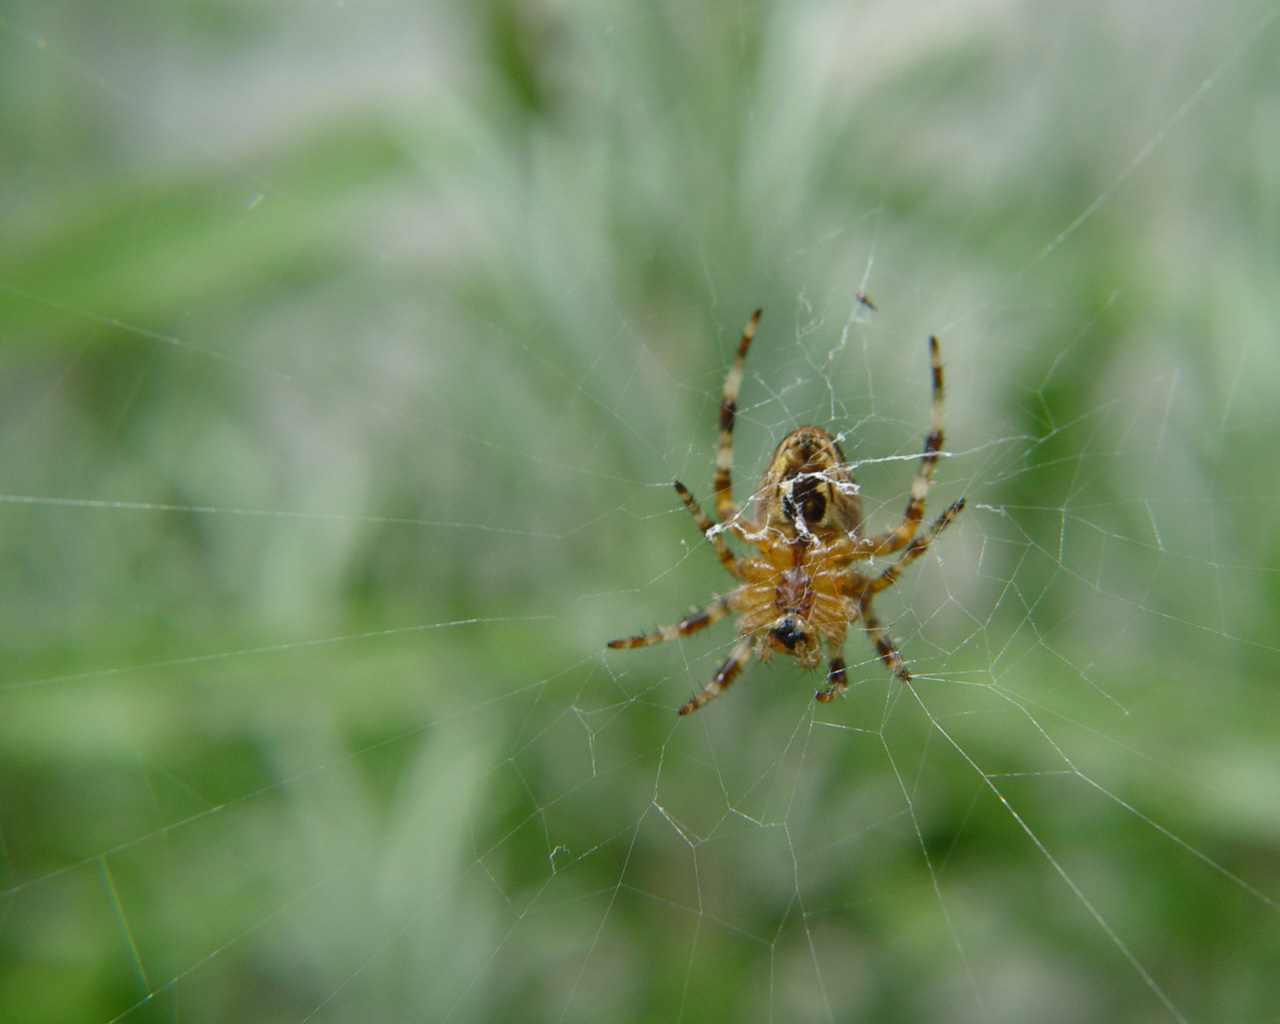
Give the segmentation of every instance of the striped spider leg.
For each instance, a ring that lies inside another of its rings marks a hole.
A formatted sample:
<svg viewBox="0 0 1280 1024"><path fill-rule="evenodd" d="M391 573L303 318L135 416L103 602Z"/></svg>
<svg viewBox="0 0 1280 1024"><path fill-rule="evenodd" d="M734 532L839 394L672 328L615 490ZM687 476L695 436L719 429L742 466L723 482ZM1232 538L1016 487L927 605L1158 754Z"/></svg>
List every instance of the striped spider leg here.
<svg viewBox="0 0 1280 1024"><path fill-rule="evenodd" d="M740 582L733 591L696 610L675 625L608 643L609 648L633 648L687 636L737 612L739 637L708 685L679 709L686 715L718 696L753 658L767 659L778 653L794 657L804 669L816 669L827 653L827 684L814 697L827 702L848 688L843 648L848 628L859 621L877 653L897 679L911 680L900 653L872 610L872 597L897 582L903 570L922 555L964 507L964 498L951 505L923 534L919 533L929 486L943 447L943 374L936 336L929 339L932 392L930 423L919 467L901 523L885 533L866 536L859 490L837 441L821 427L803 427L789 433L778 446L755 494L754 519L744 519L732 496L733 433L746 356L762 314L757 310L747 325L726 378L719 414L719 432L713 483L719 525L706 515L683 483L675 482L676 490L727 571ZM894 563L876 575L863 575L853 563L901 551ZM724 531L759 550L756 557L740 558L729 548Z"/></svg>

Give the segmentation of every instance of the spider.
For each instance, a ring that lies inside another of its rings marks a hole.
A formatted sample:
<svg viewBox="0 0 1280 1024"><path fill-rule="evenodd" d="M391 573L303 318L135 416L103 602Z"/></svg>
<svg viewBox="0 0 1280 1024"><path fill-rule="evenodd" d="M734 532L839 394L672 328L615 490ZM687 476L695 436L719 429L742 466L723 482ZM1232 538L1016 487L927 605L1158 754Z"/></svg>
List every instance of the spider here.
<svg viewBox="0 0 1280 1024"><path fill-rule="evenodd" d="M906 684L911 679L899 651L872 609L872 597L896 583L903 569L922 555L964 507L963 497L947 508L925 532L918 534L927 493L943 442L943 377L937 337L928 340L932 380L932 401L929 431L902 523L885 533L865 537L863 513L856 484L838 442L821 427L800 427L786 436L775 451L755 497L756 521L742 518L732 496L733 430L745 359L762 314L757 309L747 325L726 379L721 404L714 487L719 525L713 523L683 484L676 480L675 489L728 572L741 583L731 592L697 609L675 625L608 643L609 649L634 648L690 635L736 611L740 636L706 687L679 709L680 716L690 714L722 693L751 659L790 654L804 669L815 669L822 660L824 643L829 653L827 683L814 697L825 703L845 692L847 669L842 650L849 626L859 621L875 649L894 676ZM854 563L900 551L899 557L879 574L863 575ZM739 558L721 535L724 530L759 549L759 557Z"/></svg>

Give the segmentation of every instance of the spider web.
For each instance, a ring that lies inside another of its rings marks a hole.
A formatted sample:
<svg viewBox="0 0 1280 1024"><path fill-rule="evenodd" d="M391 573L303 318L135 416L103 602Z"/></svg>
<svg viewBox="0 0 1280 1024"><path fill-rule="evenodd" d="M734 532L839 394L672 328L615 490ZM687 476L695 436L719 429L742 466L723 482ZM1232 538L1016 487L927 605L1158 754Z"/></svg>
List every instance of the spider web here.
<svg viewBox="0 0 1280 1024"><path fill-rule="evenodd" d="M1280 1018L1274 510L1278 5L1004 5L527 5L121 6L91 13L52 4L0 16L6 94L3 460L0 464L5 663L0 700L0 1018L25 1021L651 1020L1274 1021ZM673 711L708 679L735 640L729 622L672 644L606 654L605 640L676 620L730 583L669 484L679 478L710 508L717 402L735 344L754 307L766 309L740 394L734 489L745 501L783 433L811 423L836 432L854 465L872 531L899 521L928 423L927 335L939 334L947 377L947 438L925 519L964 494L966 511L876 604L914 676L897 684L856 629L848 642L850 693L829 706L811 700L821 680L780 659L751 665L721 698L684 720Z"/></svg>

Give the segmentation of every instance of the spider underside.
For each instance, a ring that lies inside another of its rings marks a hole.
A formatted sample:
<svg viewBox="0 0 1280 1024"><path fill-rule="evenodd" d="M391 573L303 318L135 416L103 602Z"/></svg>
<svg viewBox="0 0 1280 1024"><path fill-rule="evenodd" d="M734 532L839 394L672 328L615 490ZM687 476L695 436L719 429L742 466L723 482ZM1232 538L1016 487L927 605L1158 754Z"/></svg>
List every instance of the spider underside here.
<svg viewBox="0 0 1280 1024"><path fill-rule="evenodd" d="M858 622L894 676L906 683L911 679L898 649L873 612L872 597L897 582L902 570L921 555L964 506L963 497L947 508L925 532L919 533L927 493L943 442L943 379L937 337L929 337L932 390L930 428L902 522L891 531L864 537L864 519L857 488L837 441L821 427L802 427L788 434L775 451L755 497L756 521L745 520L732 498L732 445L737 400L746 356L761 315L758 309L747 325L726 379L721 406L714 488L719 525L713 522L679 480L673 485L728 572L741 582L733 591L696 610L674 626L608 643L609 648L631 648L688 636L736 611L739 638L706 687L678 710L682 716L698 709L726 689L752 657L793 656L806 670L818 667L827 651L828 683L814 695L818 701L830 701L847 689L844 643L849 626ZM863 575L854 563L901 551L896 560L879 574ZM724 530L759 550L759 557L740 558L727 546Z"/></svg>

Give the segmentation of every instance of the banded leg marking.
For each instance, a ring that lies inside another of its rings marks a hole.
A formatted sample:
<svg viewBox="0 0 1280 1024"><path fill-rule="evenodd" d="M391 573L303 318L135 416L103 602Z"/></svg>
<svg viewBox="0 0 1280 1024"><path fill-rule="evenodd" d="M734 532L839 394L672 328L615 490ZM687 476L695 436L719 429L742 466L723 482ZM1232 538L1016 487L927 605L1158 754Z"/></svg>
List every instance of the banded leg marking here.
<svg viewBox="0 0 1280 1024"><path fill-rule="evenodd" d="M716 530L716 526L703 511L687 488L680 481L675 481L674 486L700 529L715 548L717 555L727 571L736 577L741 578L741 573L738 566L738 560L728 546L723 536Z"/></svg>
<svg viewBox="0 0 1280 1024"><path fill-rule="evenodd" d="M845 659L841 654L831 658L827 685L815 694L815 699L821 702L829 702L841 695L847 688L847 669Z"/></svg>
<svg viewBox="0 0 1280 1024"><path fill-rule="evenodd" d="M678 714L682 716L687 715L701 707L719 695L736 677L752 655L755 641L749 636L743 636L738 640L727 660L723 663L703 690L680 708Z"/></svg>
<svg viewBox="0 0 1280 1024"><path fill-rule="evenodd" d="M940 532L947 527L964 507L965 499L961 498L946 509L925 533L915 536L897 559L878 576L871 580L868 589L869 593L874 594L896 583L903 570L927 551Z"/></svg>
<svg viewBox="0 0 1280 1024"><path fill-rule="evenodd" d="M738 396L742 380L746 355L757 328L762 310L756 310L747 325L739 345L736 357L726 377L723 395L720 407L719 434L714 481L714 488L717 512L721 521L727 523L735 519L737 515L737 509L732 497L731 481L733 460L732 451L733 434Z"/></svg>
<svg viewBox="0 0 1280 1024"><path fill-rule="evenodd" d="M932 397L929 433L926 438L918 473L912 484L910 496L902 523L895 529L865 540L858 545L860 556L875 557L899 550L908 544L915 534L923 516L925 500L936 464L944 442L943 413L944 379L937 336L929 337Z"/></svg>
<svg viewBox="0 0 1280 1024"><path fill-rule="evenodd" d="M860 603L861 616L864 628L880 657L886 664L894 676L906 684L912 680L899 651L878 619L872 612L869 593Z"/></svg>
<svg viewBox="0 0 1280 1024"><path fill-rule="evenodd" d="M639 647L655 643L667 641L692 634L718 621L730 612L730 594L716 599L705 606L694 611L676 625L664 627L651 632L627 638L616 639L608 643L607 647L613 649L623 649Z"/></svg>

